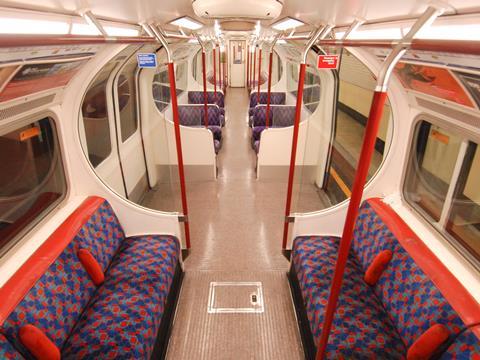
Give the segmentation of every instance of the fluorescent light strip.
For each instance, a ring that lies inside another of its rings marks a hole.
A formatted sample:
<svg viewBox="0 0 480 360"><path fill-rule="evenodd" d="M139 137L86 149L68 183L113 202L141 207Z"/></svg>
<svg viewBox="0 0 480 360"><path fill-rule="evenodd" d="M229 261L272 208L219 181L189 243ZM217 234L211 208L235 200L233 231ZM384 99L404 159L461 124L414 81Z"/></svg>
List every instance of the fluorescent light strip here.
<svg viewBox="0 0 480 360"><path fill-rule="evenodd" d="M203 27L203 24L200 23L194 20L187 16L182 17L171 21L169 24L173 25L192 30L197 30Z"/></svg>
<svg viewBox="0 0 480 360"><path fill-rule="evenodd" d="M272 28L279 31L282 31L295 28L303 25L305 24L301 21L290 17L287 17L277 22L272 25Z"/></svg>
<svg viewBox="0 0 480 360"><path fill-rule="evenodd" d="M450 40L480 40L480 24L457 24L453 25L434 25L424 28L414 37L420 39L427 39Z"/></svg>
<svg viewBox="0 0 480 360"><path fill-rule="evenodd" d="M105 31L106 31L109 36L129 37L138 36L139 34L139 30L137 29L124 27L110 26L104 26Z"/></svg>
<svg viewBox="0 0 480 360"><path fill-rule="evenodd" d="M96 27L90 24L73 23L71 29L70 34L75 35L85 35L83 36L90 35L100 35L100 33Z"/></svg>
<svg viewBox="0 0 480 360"><path fill-rule="evenodd" d="M5 34L50 34L55 35L64 34L68 34L70 29L70 25L66 22L59 21L41 20L26 19L16 18L0 18L0 33Z"/></svg>

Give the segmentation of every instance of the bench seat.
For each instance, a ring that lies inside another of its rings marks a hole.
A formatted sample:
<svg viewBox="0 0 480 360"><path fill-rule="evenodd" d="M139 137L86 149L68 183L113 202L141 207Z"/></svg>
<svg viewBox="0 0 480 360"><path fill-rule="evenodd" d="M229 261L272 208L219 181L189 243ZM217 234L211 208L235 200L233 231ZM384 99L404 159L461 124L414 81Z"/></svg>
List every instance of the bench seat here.
<svg viewBox="0 0 480 360"><path fill-rule="evenodd" d="M63 359L125 358L148 359L154 354L158 354L157 344L165 345L167 339L159 339L160 329L170 324L170 320L164 317L174 282L178 282L180 247L178 240L171 235L147 235L127 237L110 204L102 198L90 197L63 223L14 275L0 291L1 294L10 293L15 297L0 305L0 335L5 337L20 357L32 358L30 352L22 343L19 337L19 330L25 325L30 324L42 330L61 352ZM99 265L105 276L103 283L95 285L79 259L79 250L88 250ZM1 342L2 351L8 350ZM16 359L8 354L7 359Z"/></svg>
<svg viewBox="0 0 480 360"><path fill-rule="evenodd" d="M171 286L179 252L178 243L173 236L148 236L134 237L125 239L107 272L104 284L99 288L81 317L64 347L62 354L65 359L82 359L88 357L122 358L131 357L138 359L148 359L151 350L150 346L154 343L160 324L169 290Z"/></svg>
<svg viewBox="0 0 480 360"><path fill-rule="evenodd" d="M380 301L372 294L371 289L363 280L363 273L355 259L350 255L345 274L345 279L341 294L339 298L338 307L331 331L327 353L333 357L340 354L346 358L366 359L383 356L387 347L392 358L400 358L405 351L405 346L387 314L384 310ZM335 259L338 251L339 237L302 237L295 240L293 263L299 281L305 303L306 311L316 343L319 341L324 314L335 266Z"/></svg>
<svg viewBox="0 0 480 360"><path fill-rule="evenodd" d="M447 359L450 352L463 359L469 353L480 353L480 343L476 335L463 334L468 325L462 319L478 318L480 313L460 316L444 295L439 289L439 280L451 279L448 270L439 263L432 267L434 256L394 211L379 199L370 199L363 203L356 222L353 239L337 309L326 350L327 359L342 358L368 359L375 358L404 359L410 346L432 325L441 324L447 327L454 341L445 351L443 358ZM304 339L304 344L312 344L316 347L319 341L337 256L340 238L328 236L305 236L294 239L290 277L293 291L298 303L299 296L295 294L295 289L299 289L301 300L299 318L306 315L307 320L310 339ZM377 254L384 250L390 250L393 256L377 283L371 287L365 282L364 275ZM470 309L479 309L479 305L456 280L452 280L461 304L466 303ZM308 349L307 353L314 354L316 350ZM414 259L420 260L421 267ZM432 273L436 282L431 281Z"/></svg>

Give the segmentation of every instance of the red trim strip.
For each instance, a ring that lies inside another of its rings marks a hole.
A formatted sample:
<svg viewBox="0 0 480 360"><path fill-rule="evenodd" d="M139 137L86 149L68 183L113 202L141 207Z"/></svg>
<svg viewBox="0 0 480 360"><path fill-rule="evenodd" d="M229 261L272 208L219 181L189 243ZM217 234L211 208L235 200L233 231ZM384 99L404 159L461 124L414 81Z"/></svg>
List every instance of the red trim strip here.
<svg viewBox="0 0 480 360"><path fill-rule="evenodd" d="M2 299L0 310L0 327L15 308L50 266L66 248L81 228L85 223L105 200L99 197L89 197L68 217L30 257L0 289L0 299Z"/></svg>
<svg viewBox="0 0 480 360"><path fill-rule="evenodd" d="M465 288L460 282L434 254L403 220L391 207L378 198L368 199L368 202L395 236L406 251L437 287L467 326L480 322L480 305Z"/></svg>

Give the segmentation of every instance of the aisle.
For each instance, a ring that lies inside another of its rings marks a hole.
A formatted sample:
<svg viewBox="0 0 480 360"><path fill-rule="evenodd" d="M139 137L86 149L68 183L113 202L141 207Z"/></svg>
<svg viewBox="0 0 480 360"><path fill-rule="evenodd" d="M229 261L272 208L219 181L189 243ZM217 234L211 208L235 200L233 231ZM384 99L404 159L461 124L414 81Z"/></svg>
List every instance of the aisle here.
<svg viewBox="0 0 480 360"><path fill-rule="evenodd" d="M219 175L217 182L196 182L187 184L190 215L192 249L185 263L185 275L167 355L170 359L303 359L303 353L287 279L288 262L281 253L281 245L286 184L280 183L258 182L255 177L255 155L250 146L249 130L246 124L248 105L248 96L245 89L229 89L226 98L227 125L224 130L224 143L218 158ZM263 308L260 307L259 295L263 296ZM210 313L214 311L227 311L230 313ZM252 314L244 311L258 311Z"/></svg>
<svg viewBox="0 0 480 360"><path fill-rule="evenodd" d="M248 107L248 95L245 89L228 89L226 100L226 114L228 122L223 131L224 140L222 148L218 156L218 178L216 182L188 182L187 186L190 217L192 251L186 262L187 270L244 270L248 271L259 270L287 270L288 263L280 252L283 228L283 219L286 191L286 182L260 182L256 180L255 171L256 156L250 145L250 134L246 122Z"/></svg>

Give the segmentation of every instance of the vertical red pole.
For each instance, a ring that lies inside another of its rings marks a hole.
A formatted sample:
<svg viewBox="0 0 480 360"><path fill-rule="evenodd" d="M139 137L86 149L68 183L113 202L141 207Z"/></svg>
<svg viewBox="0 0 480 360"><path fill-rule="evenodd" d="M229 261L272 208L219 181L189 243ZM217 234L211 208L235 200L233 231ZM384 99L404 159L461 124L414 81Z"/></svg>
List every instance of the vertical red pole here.
<svg viewBox="0 0 480 360"><path fill-rule="evenodd" d="M173 118L175 135L179 174L181 191L181 196L183 213L185 217L184 227L185 229L186 245L187 249L190 249L190 235L188 217L188 212L185 177L184 171L183 156L181 140L180 125L179 120L177 96L176 91L176 83L175 76L174 63L170 62L168 65L170 88L172 107Z"/></svg>
<svg viewBox="0 0 480 360"><path fill-rule="evenodd" d="M219 86L220 90L223 90L222 75L222 60L221 62L222 54L221 49L219 46L218 56L219 80Z"/></svg>
<svg viewBox="0 0 480 360"><path fill-rule="evenodd" d="M258 82L257 99L257 104L259 104L260 100L260 89L261 81L260 83L261 76L261 72L262 54L262 50L260 47L259 52L259 57L258 64L259 62L258 77Z"/></svg>
<svg viewBox="0 0 480 360"><path fill-rule="evenodd" d="M300 66L298 88L297 94L296 109L294 124L294 128L293 135L291 153L290 166L287 192L287 196L285 212L285 218L283 238L282 249L284 250L286 249L288 234L289 223L287 218L290 214L291 207L291 203L295 170L296 157L298 140L299 127L301 116L303 96L304 81L305 81L306 64L302 63Z"/></svg>
<svg viewBox="0 0 480 360"><path fill-rule="evenodd" d="M342 285L343 277L353 236L354 228L362 198L365 185L373 153L375 149L375 144L383 113L384 105L387 98L387 92L375 91L370 110L368 121L366 126L364 138L354 182L350 201L341 240L333 278L323 324L320 340L317 349L317 360L323 359L328 342L329 335Z"/></svg>
<svg viewBox="0 0 480 360"><path fill-rule="evenodd" d="M246 61L247 61L246 65L247 69L246 68L247 78L246 82L247 84L247 88L251 87L250 86L250 46L247 45L246 51L247 49L246 58L247 58Z"/></svg>
<svg viewBox="0 0 480 360"><path fill-rule="evenodd" d="M265 121L267 129L269 126L269 118L271 99L271 89L272 77L273 57L273 49L272 49L269 56L269 68L268 81L267 100L266 117L266 121Z"/></svg>
<svg viewBox="0 0 480 360"><path fill-rule="evenodd" d="M202 50L202 57L203 77L203 82L204 102L204 119L205 127L208 127L208 100L207 89L206 68L206 55L204 50Z"/></svg>
<svg viewBox="0 0 480 360"><path fill-rule="evenodd" d="M255 49L254 47L254 51L250 53L250 68L251 66L250 75L250 91L251 91L254 85L253 86L254 70L254 57Z"/></svg>
<svg viewBox="0 0 480 360"><path fill-rule="evenodd" d="M253 55L253 76L252 87L251 91L253 92L253 90L255 86L256 69L256 47L255 47Z"/></svg>
<svg viewBox="0 0 480 360"><path fill-rule="evenodd" d="M213 76L214 88L214 92L215 100L217 100L217 89L216 72L216 49L214 46L213 51Z"/></svg>

